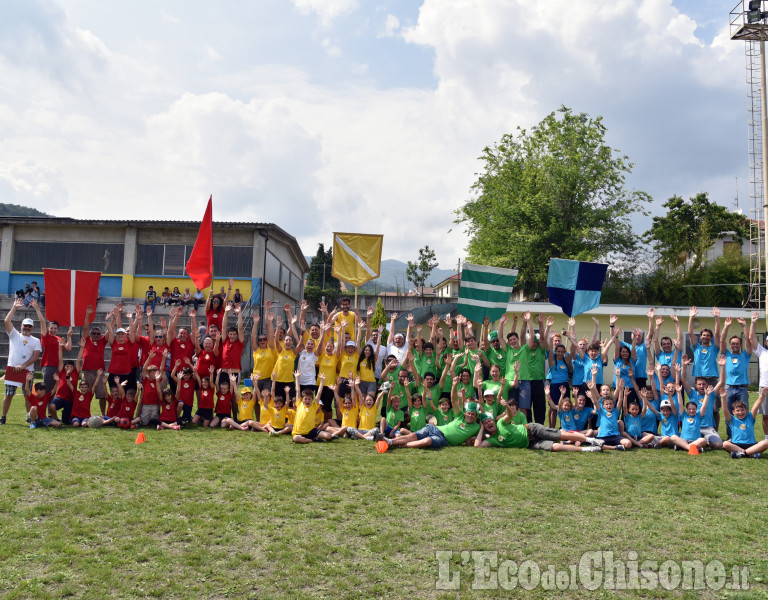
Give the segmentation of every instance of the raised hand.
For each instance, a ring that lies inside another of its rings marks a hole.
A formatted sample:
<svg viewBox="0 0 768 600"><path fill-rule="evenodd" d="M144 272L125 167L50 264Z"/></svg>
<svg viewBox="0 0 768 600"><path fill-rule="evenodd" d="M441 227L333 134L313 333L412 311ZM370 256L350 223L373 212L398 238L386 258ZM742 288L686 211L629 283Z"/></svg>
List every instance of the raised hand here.
<svg viewBox="0 0 768 600"><path fill-rule="evenodd" d="M611 314L609 318L609 325L614 326L617 320L618 320L618 316L615 314Z"/></svg>
<svg viewBox="0 0 768 600"><path fill-rule="evenodd" d="M692 317L696 317L698 314L698 310L696 306L691 306L689 312L689 316Z"/></svg>

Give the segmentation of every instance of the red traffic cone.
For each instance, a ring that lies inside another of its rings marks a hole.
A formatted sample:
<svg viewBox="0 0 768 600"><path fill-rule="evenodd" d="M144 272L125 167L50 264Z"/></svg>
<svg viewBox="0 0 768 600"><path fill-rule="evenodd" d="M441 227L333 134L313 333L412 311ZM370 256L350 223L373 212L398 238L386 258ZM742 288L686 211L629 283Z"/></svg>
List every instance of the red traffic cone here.
<svg viewBox="0 0 768 600"><path fill-rule="evenodd" d="M700 454L699 450L697 446L693 444L691 444L690 446L689 444L688 454L691 455L698 455Z"/></svg>

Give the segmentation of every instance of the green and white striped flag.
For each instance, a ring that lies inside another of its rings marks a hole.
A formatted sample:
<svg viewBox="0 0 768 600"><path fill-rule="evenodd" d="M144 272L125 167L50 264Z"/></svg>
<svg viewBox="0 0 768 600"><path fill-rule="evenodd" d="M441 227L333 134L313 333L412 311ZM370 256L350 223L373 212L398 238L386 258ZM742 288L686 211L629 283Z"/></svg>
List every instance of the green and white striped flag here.
<svg viewBox="0 0 768 600"><path fill-rule="evenodd" d="M476 265L465 263L462 270L457 311L471 321L480 324L486 316L493 322L498 320L506 311L518 271L510 269Z"/></svg>

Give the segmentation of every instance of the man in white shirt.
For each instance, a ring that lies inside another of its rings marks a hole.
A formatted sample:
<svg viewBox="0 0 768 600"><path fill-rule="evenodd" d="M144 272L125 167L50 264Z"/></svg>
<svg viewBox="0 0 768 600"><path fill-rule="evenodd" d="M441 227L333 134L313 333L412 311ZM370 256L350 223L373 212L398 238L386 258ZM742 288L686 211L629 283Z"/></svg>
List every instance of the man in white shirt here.
<svg viewBox="0 0 768 600"><path fill-rule="evenodd" d="M25 305L23 298L17 298L13 306L5 318L5 327L9 337L9 352L6 373L5 394L2 404L2 415L0 419L0 425L5 425L6 417L17 388L22 386L28 372L34 372L34 364L41 357L42 348L40 340L31 336L34 323L32 319L26 318L22 321L21 333L13 326L12 319L17 310ZM49 393L53 390L45 390Z"/></svg>

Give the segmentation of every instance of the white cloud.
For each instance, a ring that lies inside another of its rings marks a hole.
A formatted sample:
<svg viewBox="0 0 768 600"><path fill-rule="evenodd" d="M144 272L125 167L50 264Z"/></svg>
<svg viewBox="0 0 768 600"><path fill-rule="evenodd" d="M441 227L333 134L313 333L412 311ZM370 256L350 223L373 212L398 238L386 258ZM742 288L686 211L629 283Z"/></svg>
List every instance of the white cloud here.
<svg viewBox="0 0 768 600"><path fill-rule="evenodd" d="M391 14L387 14L384 24L383 30L376 36L381 38L384 37L393 37L397 34L400 27L400 21L395 15Z"/></svg>
<svg viewBox="0 0 768 600"><path fill-rule="evenodd" d="M337 18L351 13L359 8L358 0L293 0L294 5L300 14L307 15L314 13L319 17L322 25L327 27Z"/></svg>
<svg viewBox="0 0 768 600"><path fill-rule="evenodd" d="M342 51L338 46L334 44L331 38L326 37L322 41L322 46L327 55L332 58L338 58L342 56Z"/></svg>

